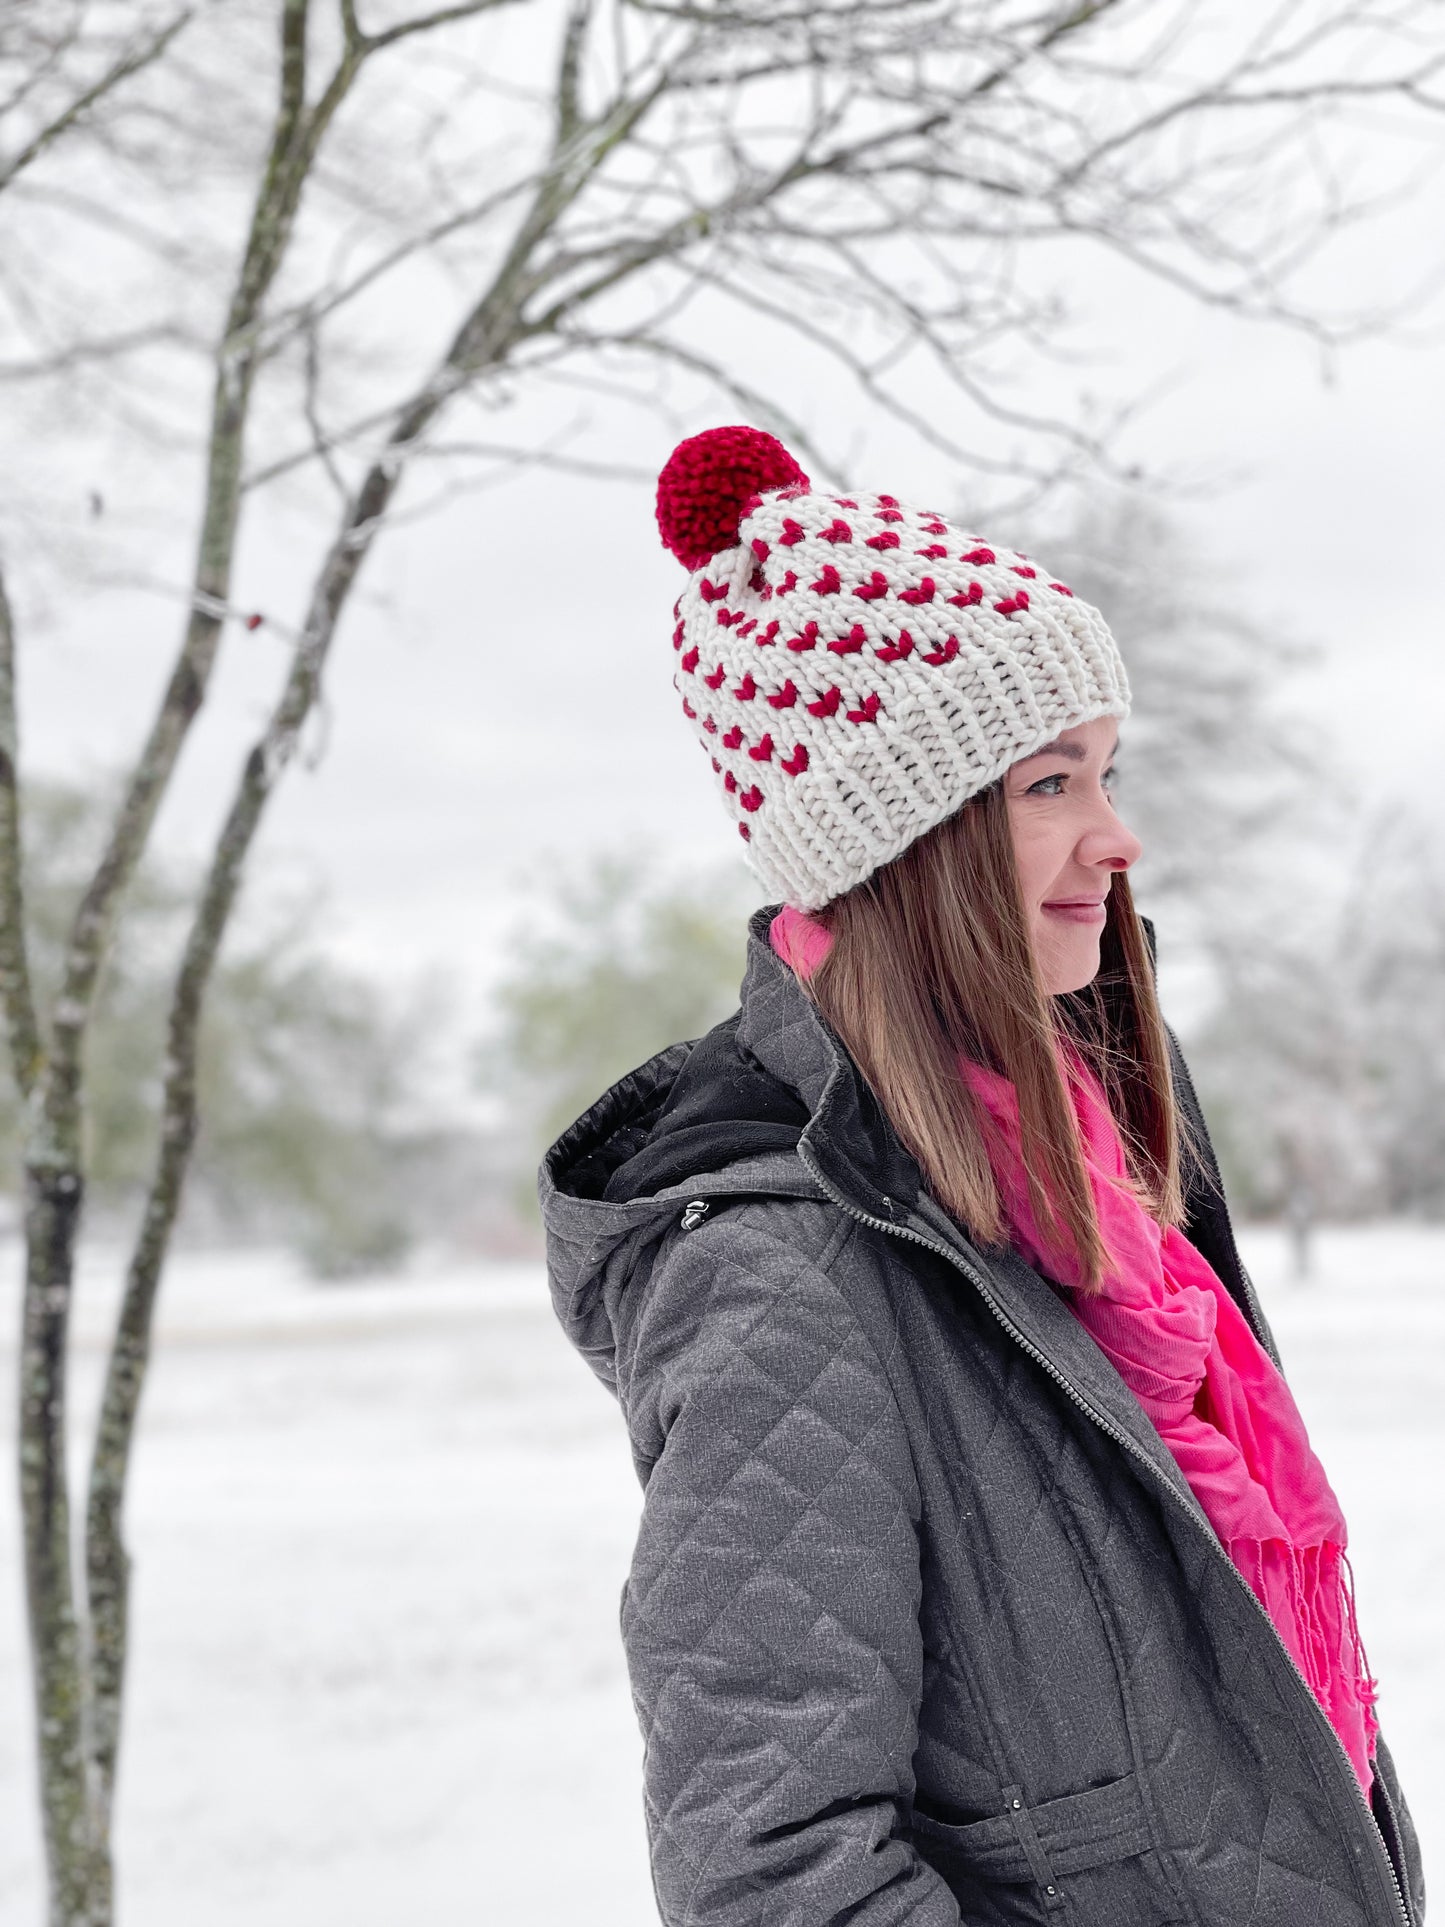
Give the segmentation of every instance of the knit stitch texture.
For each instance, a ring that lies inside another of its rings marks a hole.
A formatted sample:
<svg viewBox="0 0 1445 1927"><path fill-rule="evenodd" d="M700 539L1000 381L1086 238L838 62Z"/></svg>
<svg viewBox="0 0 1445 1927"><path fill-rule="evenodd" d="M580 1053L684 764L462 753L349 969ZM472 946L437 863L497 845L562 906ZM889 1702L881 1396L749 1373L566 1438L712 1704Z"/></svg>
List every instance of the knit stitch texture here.
<svg viewBox="0 0 1445 1927"><path fill-rule="evenodd" d="M680 445L663 471L657 502L662 539L692 570L674 612L675 685L747 848L748 861L767 887L801 909L816 909L866 879L1009 768L1077 723L1129 713L1130 687L1116 644L1100 613L1021 552L1000 547L886 494L820 494L778 442L757 430L716 429Z"/></svg>

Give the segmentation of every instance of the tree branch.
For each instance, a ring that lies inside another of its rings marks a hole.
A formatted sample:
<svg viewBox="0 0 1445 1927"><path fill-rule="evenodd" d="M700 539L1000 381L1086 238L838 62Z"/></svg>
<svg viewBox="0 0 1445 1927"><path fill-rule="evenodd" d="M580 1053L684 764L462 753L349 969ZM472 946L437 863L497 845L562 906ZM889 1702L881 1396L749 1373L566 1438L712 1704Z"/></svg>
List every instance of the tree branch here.
<svg viewBox="0 0 1445 1927"><path fill-rule="evenodd" d="M194 7L186 6L152 39L118 58L106 72L27 142L8 162L0 162L0 192L105 97L131 76L149 66L161 56L193 15Z"/></svg>
<svg viewBox="0 0 1445 1927"><path fill-rule="evenodd" d="M145 324L97 339L75 341L49 355L38 356L28 361L0 361L0 382L21 382L47 379L79 368L113 362L132 354L160 347L176 347L195 354L207 353L207 349L199 339L174 324L157 322Z"/></svg>
<svg viewBox="0 0 1445 1927"><path fill-rule="evenodd" d="M398 266L495 213L516 197L537 188L536 177L524 177L482 197L393 246L345 283L272 316L258 333L258 353L266 358L275 355L297 332L313 329Z"/></svg>
<svg viewBox="0 0 1445 1927"><path fill-rule="evenodd" d="M220 639L221 620L205 611L207 603L227 604L241 495L240 474L255 362L253 352L235 343L249 331L284 257L307 172L328 119L340 102L342 75L353 76L356 63L345 54L321 104L308 116L305 101L308 0L284 0L281 24L279 90L270 146L219 350L192 610L162 701L115 818L107 848L78 908L65 953L61 991L53 1013L53 1049L44 1091L43 1132L32 1148L32 1161L78 1171L81 1049L116 908L142 855L185 739L205 696Z"/></svg>
<svg viewBox="0 0 1445 1927"><path fill-rule="evenodd" d="M775 399L729 371L724 363L694 348L641 330L619 334L588 336L585 345L590 348L610 347L672 364L705 379L733 401L757 423L770 427L794 450L804 456L814 477L841 488L845 479L841 470L805 426Z"/></svg>
<svg viewBox="0 0 1445 1927"><path fill-rule="evenodd" d="M520 4L522 0L464 0L464 3L437 9L398 23L375 34L360 34L360 45L369 53L401 40L492 11L502 6Z"/></svg>
<svg viewBox="0 0 1445 1927"><path fill-rule="evenodd" d="M1242 63L1219 78L1157 108L1116 133L1095 142L1090 151L1060 177L1061 189L1076 185L1101 163L1130 146L1137 146L1182 119L1201 112L1246 111L1260 108L1299 107L1325 102L1365 101L1404 95L1432 111L1445 111L1445 102L1424 92L1424 82L1445 72L1445 54L1424 62L1410 74L1371 80L1302 81L1298 87L1242 89L1236 84L1250 71Z"/></svg>
<svg viewBox="0 0 1445 1927"><path fill-rule="evenodd" d="M18 769L18 728L16 706L14 621L3 575L0 571L0 1001L3 1005L11 1068L22 1099L28 1099L40 1073L43 1055L29 968L23 885L24 873Z"/></svg>
<svg viewBox="0 0 1445 1927"><path fill-rule="evenodd" d="M425 461L480 460L498 462L510 469L537 468L576 475L598 480L649 482L655 478L651 466L598 460L540 447L523 448L501 443L466 440L462 441L432 441L414 450L412 459Z"/></svg>
<svg viewBox="0 0 1445 1927"><path fill-rule="evenodd" d="M166 1065L159 1153L110 1351L88 1482L85 1538L93 1707L92 1753L99 1794L107 1818L112 1800L119 1743L127 1639L130 1563L123 1535L123 1503L136 1419L149 1357L156 1295L197 1128L196 1055L204 995L237 892L250 833L246 809L233 809L206 881L178 975L168 1019ZM252 756L243 777L241 799L250 799Z"/></svg>

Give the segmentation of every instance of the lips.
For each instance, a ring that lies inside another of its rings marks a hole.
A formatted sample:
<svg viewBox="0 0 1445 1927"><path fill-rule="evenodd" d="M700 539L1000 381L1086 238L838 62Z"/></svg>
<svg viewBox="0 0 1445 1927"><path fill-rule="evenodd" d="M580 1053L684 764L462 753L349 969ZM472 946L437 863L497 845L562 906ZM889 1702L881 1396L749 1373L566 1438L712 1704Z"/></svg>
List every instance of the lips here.
<svg viewBox="0 0 1445 1927"><path fill-rule="evenodd" d="M1081 924L1102 925L1106 919L1105 897L1088 897L1082 898L1044 902L1043 909L1057 918Z"/></svg>

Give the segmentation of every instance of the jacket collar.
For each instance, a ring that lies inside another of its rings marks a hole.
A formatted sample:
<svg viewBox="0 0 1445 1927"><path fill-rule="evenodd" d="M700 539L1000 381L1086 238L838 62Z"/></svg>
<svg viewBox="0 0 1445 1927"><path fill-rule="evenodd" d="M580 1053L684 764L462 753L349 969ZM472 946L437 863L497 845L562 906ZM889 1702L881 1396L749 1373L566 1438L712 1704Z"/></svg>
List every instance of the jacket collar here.
<svg viewBox="0 0 1445 1927"><path fill-rule="evenodd" d="M845 1048L799 984L792 970L773 952L767 932L776 906L757 911L750 920L747 968L742 987L737 1043L767 1071L798 1092L812 1114L801 1139L810 1163L816 1163L828 1180L871 1215L888 1216L890 1204L911 1206L919 1196L922 1175Z"/></svg>

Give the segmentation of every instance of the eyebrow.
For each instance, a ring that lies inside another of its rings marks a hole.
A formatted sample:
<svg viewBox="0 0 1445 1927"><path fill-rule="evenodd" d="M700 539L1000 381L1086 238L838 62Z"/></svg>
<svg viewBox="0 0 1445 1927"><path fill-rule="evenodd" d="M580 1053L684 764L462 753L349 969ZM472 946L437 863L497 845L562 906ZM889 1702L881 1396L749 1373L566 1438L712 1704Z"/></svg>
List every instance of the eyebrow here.
<svg viewBox="0 0 1445 1927"><path fill-rule="evenodd" d="M1046 755L1057 755L1076 762L1081 762L1087 759L1088 751L1076 743L1068 743L1058 740L1041 748L1018 760L1021 764ZM1115 742L1107 760L1112 760L1119 750L1119 740L1116 736Z"/></svg>

